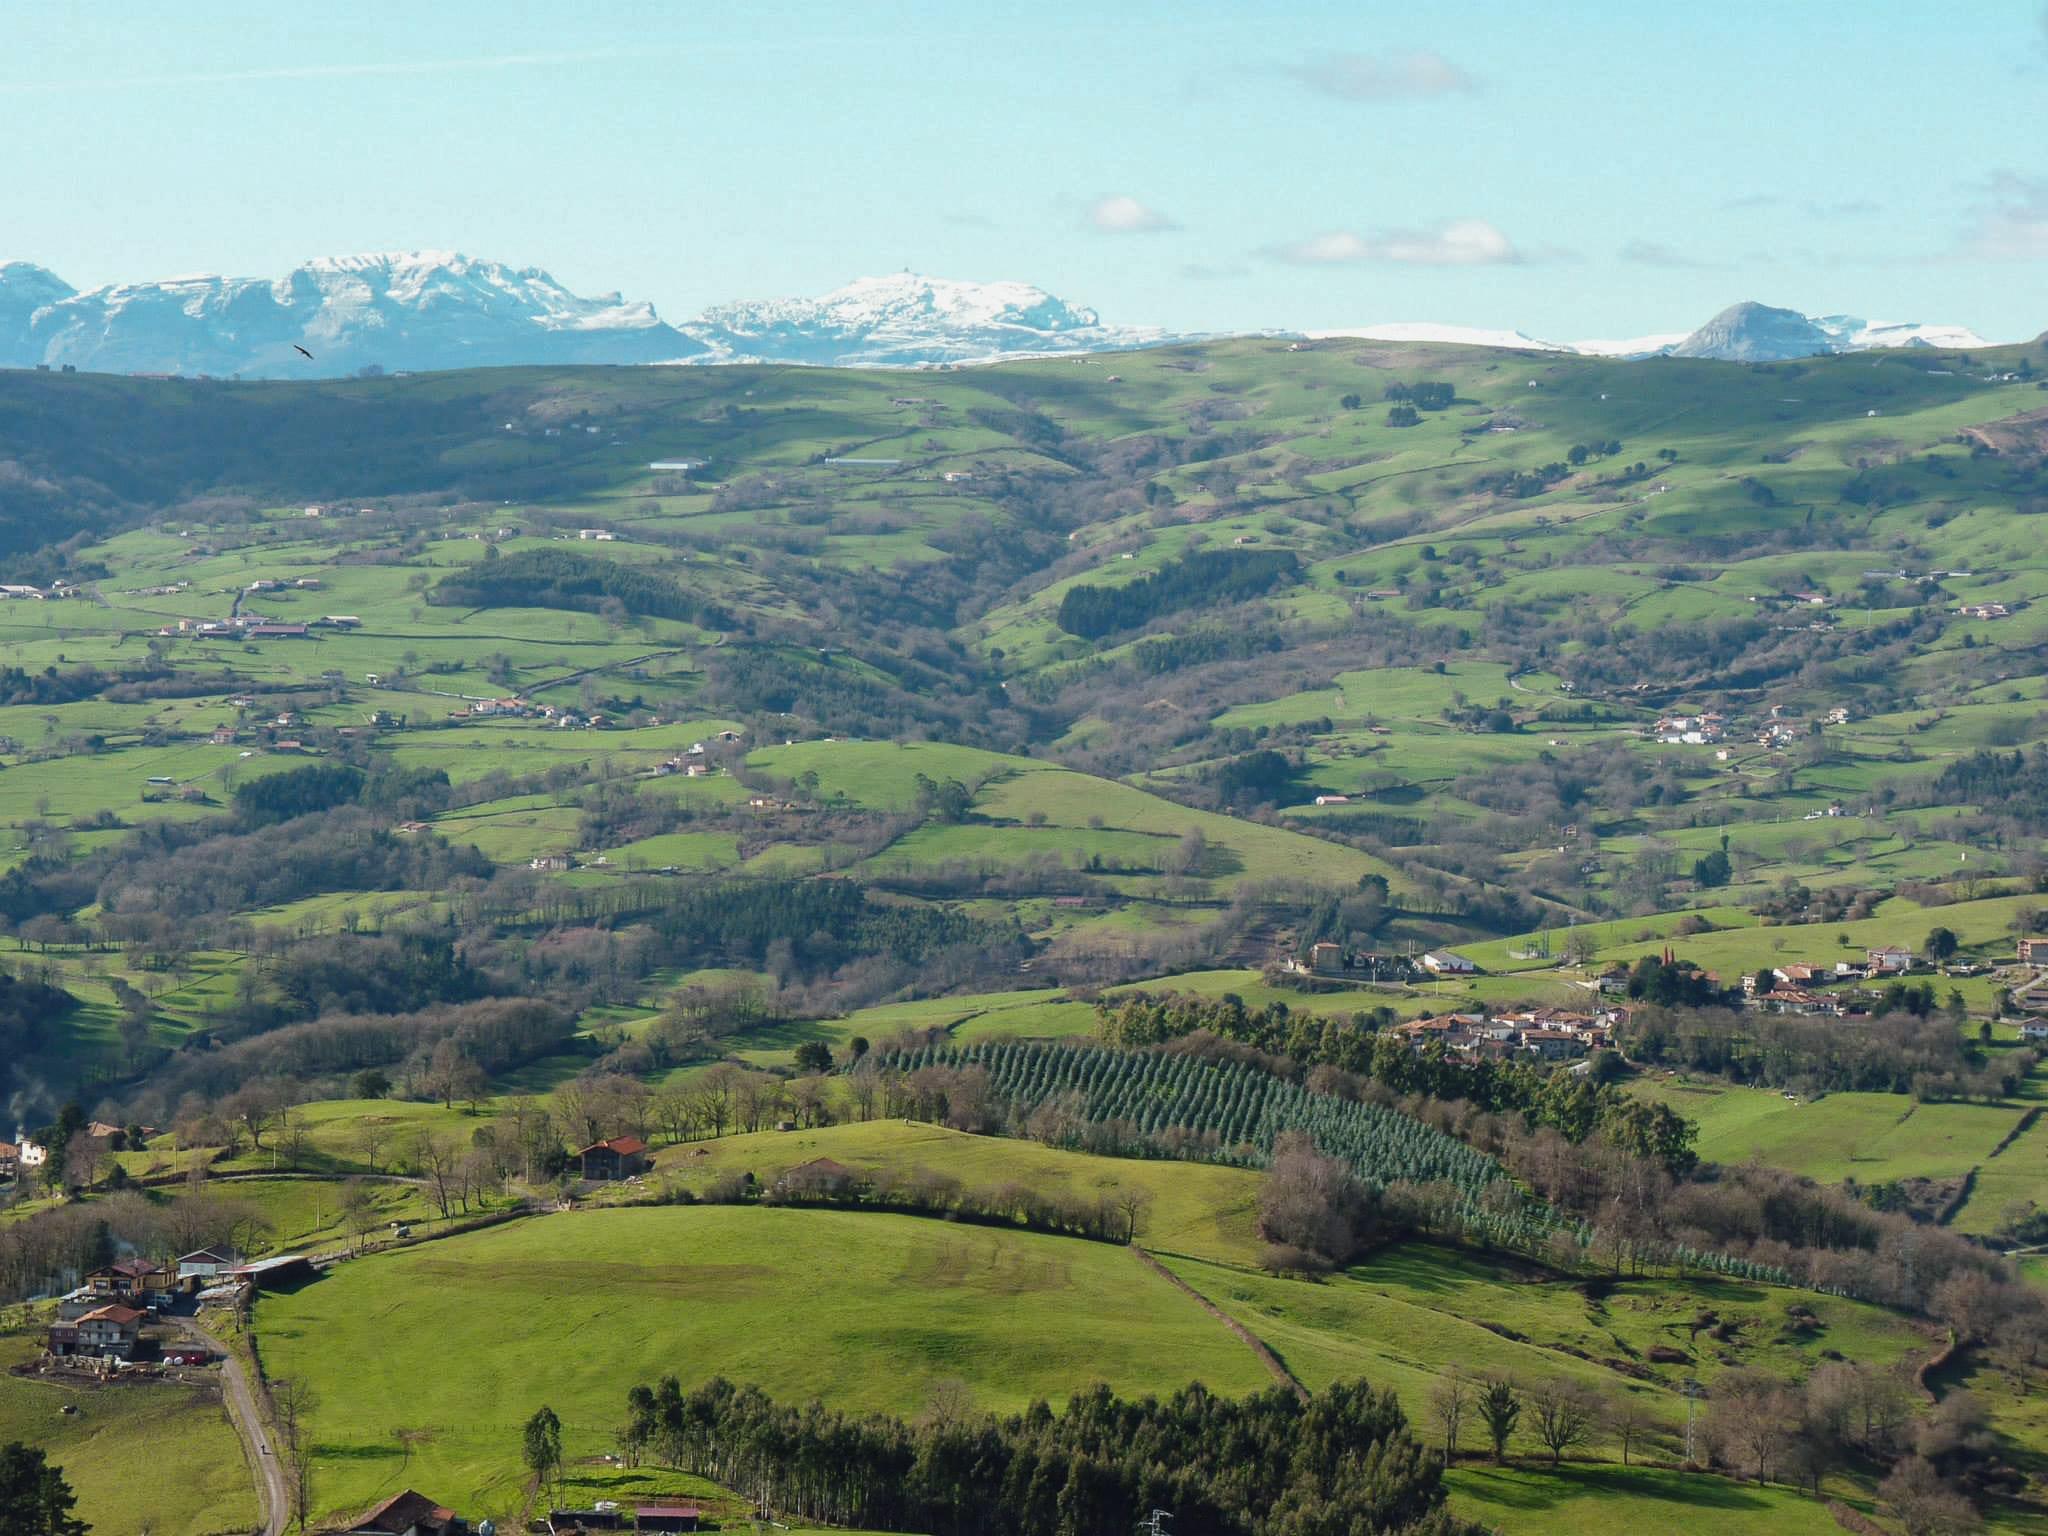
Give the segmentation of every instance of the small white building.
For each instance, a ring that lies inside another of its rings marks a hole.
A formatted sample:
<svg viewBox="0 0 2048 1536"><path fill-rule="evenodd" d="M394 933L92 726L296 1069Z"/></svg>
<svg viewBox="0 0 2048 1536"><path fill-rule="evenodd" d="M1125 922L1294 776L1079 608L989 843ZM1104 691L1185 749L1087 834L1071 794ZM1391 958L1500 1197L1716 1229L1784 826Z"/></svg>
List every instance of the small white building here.
<svg viewBox="0 0 2048 1536"><path fill-rule="evenodd" d="M1422 956L1420 962L1424 969L1436 975L1452 974L1457 975L1477 974L1478 967L1470 959L1452 951L1429 951Z"/></svg>

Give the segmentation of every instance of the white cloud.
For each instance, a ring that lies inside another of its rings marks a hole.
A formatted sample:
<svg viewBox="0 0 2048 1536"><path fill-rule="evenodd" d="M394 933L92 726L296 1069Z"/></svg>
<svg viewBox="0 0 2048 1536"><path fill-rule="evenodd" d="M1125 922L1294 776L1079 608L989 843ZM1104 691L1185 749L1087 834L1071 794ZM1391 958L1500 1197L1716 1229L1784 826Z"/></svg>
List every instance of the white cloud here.
<svg viewBox="0 0 2048 1536"><path fill-rule="evenodd" d="M1990 180L1990 200L1979 208L1974 224L1965 232L1958 254L1984 260L2048 261L2048 178L2030 178L2003 171Z"/></svg>
<svg viewBox="0 0 2048 1536"><path fill-rule="evenodd" d="M1308 59L1287 68L1287 73L1320 93L1352 101L1382 101L1433 97L1472 92L1477 86L1470 76L1440 53L1425 50L1381 55L1341 52Z"/></svg>
<svg viewBox="0 0 2048 1536"><path fill-rule="evenodd" d="M1127 195L1112 195L1101 197L1088 207L1085 214L1085 223L1098 232L1116 234L1153 233L1179 228L1178 224L1163 212Z"/></svg>
<svg viewBox="0 0 2048 1536"><path fill-rule="evenodd" d="M1428 229L1378 231L1366 236L1349 230L1332 231L1267 249L1273 259L1297 265L1336 265L1378 263L1424 266L1456 266L1518 264L1525 259L1504 233L1486 220L1469 218L1448 221Z"/></svg>

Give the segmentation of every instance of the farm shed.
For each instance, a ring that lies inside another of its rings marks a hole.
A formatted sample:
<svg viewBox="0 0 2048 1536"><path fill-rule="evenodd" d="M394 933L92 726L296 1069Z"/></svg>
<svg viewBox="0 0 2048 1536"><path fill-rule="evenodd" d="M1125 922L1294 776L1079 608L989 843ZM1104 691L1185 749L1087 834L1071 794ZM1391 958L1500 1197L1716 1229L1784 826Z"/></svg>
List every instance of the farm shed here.
<svg viewBox="0 0 2048 1536"><path fill-rule="evenodd" d="M622 1179L645 1173L649 1162L647 1144L634 1136L621 1136L598 1142L579 1150L578 1156L582 1178L593 1181Z"/></svg>

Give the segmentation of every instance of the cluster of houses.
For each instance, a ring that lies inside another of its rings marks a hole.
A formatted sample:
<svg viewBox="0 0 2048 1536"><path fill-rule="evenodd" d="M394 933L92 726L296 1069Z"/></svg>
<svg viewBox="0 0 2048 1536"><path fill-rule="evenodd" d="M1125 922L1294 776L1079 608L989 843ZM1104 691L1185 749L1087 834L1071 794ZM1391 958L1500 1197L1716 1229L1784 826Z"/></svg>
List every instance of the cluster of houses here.
<svg viewBox="0 0 2048 1536"><path fill-rule="evenodd" d="M1768 1011L1839 1017L1862 1011L1854 994L1817 992L1816 987L1847 981L1896 978L1913 970L1916 960L1912 950L1898 945L1867 948L1863 960L1840 960L1824 964L1792 962L1764 973L1743 975L1740 985L1747 1005Z"/></svg>
<svg viewBox="0 0 2048 1536"><path fill-rule="evenodd" d="M1611 1044L1613 1026L1626 1017L1626 1008L1607 1005L1588 1012L1544 1007L1526 1008L1491 1014L1458 1012L1415 1019L1394 1027L1391 1032L1419 1049L1433 1042L1470 1059L1508 1061L1530 1058L1546 1062L1582 1057Z"/></svg>
<svg viewBox="0 0 2048 1536"><path fill-rule="evenodd" d="M1694 714L1673 714L1662 716L1643 733L1660 745L1719 745L1727 739L1733 722L1726 715L1712 710ZM1807 734L1806 723L1788 716L1784 706L1772 706L1753 738L1760 745L1776 749L1789 747ZM1848 706L1835 705L1821 717L1824 724L1841 726L1850 720ZM1718 760L1727 761L1732 754L1724 746L1717 754Z"/></svg>
<svg viewBox="0 0 2048 1536"><path fill-rule="evenodd" d="M1428 951L1418 956L1346 951L1343 946L1331 940L1310 944L1306 963L1290 955L1279 962L1282 970L1298 974L1391 981L1450 976L1478 975L1479 967L1467 957L1455 951L1443 949Z"/></svg>
<svg viewBox="0 0 2048 1536"><path fill-rule="evenodd" d="M1728 722L1725 716L1712 711L1701 714L1664 716L1652 728L1651 734L1659 744L1717 745L1725 736Z"/></svg>
<svg viewBox="0 0 2048 1536"><path fill-rule="evenodd" d="M137 1256L117 1260L87 1275L83 1283L60 1299L46 1338L51 1357L131 1362L155 1356L159 1345L144 1335L144 1328L185 1300L224 1301L240 1299L250 1289L282 1289L302 1282L316 1273L304 1255L288 1254L248 1263L222 1250L207 1248L161 1263ZM194 1345L187 1360L183 1345L176 1357L186 1363L204 1363L208 1352Z"/></svg>
<svg viewBox="0 0 2048 1536"><path fill-rule="evenodd" d="M313 621L286 621L251 612L236 615L224 620L180 619L155 631L161 638L185 634L202 638L241 639L310 638L313 629L319 627L345 630L360 627L362 620L356 615L327 615Z"/></svg>
<svg viewBox="0 0 2048 1536"><path fill-rule="evenodd" d="M79 590L75 585L59 578L46 588L28 584L8 583L0 585L0 599L11 600L56 600L76 596Z"/></svg>
<svg viewBox="0 0 2048 1536"><path fill-rule="evenodd" d="M680 773L688 777L708 776L717 770L710 760L710 750L704 742L698 741L683 752L669 758L656 766L656 774L667 776ZM716 739L722 743L735 743L740 739L736 732L726 730L720 732Z"/></svg>
<svg viewBox="0 0 2048 1536"><path fill-rule="evenodd" d="M2011 611L2005 604L1997 602L1984 602L1960 605L1956 611L1964 617L1980 620L1997 620L2009 617Z"/></svg>

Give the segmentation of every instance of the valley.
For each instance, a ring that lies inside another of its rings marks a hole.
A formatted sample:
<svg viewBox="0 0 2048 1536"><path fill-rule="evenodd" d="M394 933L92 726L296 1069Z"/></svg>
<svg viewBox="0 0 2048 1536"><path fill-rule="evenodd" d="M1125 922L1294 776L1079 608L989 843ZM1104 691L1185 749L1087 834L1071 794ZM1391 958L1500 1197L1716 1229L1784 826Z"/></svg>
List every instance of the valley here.
<svg viewBox="0 0 2048 1536"><path fill-rule="evenodd" d="M2048 1017L2048 561L2030 532L2048 506L2047 347L1922 344L1770 360L1599 356L1331 335L1234 338L926 369L533 365L293 382L0 370L0 1023L15 1151L0 1233L9 1436L46 1448L99 1530L136 1518L99 1428L203 1469L158 1534L248 1529L257 1514L217 1385L89 1381L50 1350L79 1290L154 1294L248 1366L297 1506L262 1519L335 1531L407 1488L504 1532L600 1501L682 1504L723 1528L888 1518L899 1531L1093 1489L1089 1529L1124 1529L1166 1497L1239 1520L1203 1436L1312 1436L1362 1379L1390 1466L1379 1514L1417 1532L1922 1530L1916 1496L1964 1499L1988 1530L2048 1531L2048 1427L2040 1422ZM722 1449L717 1416L782 1414L902 1457L859 1489ZM1341 1467L1259 1471L1290 1510L1363 1496ZM1124 1455L1155 1434L1195 1448L1179 1483ZM314 1274L276 1287L249 1263L297 1256ZM1516 1404L1497 1446L1480 1414L1496 1386Z"/></svg>

